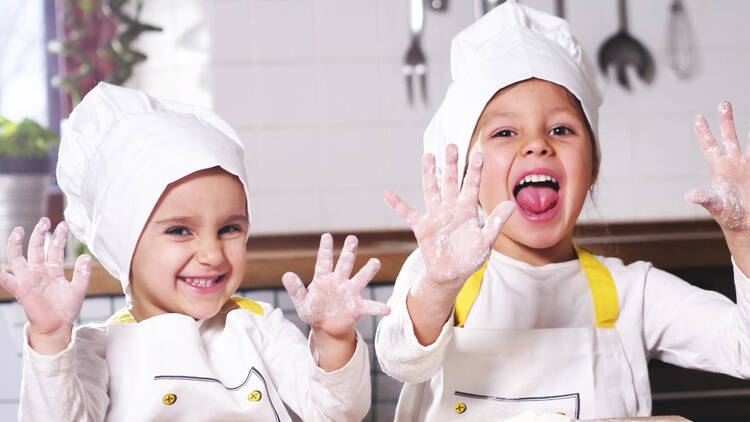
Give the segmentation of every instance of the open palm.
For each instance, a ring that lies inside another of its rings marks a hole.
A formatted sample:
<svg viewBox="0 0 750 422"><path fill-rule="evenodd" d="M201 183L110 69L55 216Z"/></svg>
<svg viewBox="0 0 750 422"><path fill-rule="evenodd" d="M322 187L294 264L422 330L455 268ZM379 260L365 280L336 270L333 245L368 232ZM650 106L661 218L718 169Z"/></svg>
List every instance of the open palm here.
<svg viewBox="0 0 750 422"><path fill-rule="evenodd" d="M413 208L391 191L386 191L385 198L388 203L406 222L415 234L425 266L425 278L445 288L459 289L470 275L481 267L486 259L503 225L514 209L514 204L508 200L497 206L489 216L486 224L482 227L478 214L478 199L483 159L481 152L472 155L464 180L459 193L457 165L458 155L457 147L451 143L446 150L446 168L441 195L435 170L435 155L427 153L422 159L423 188L426 213L421 213Z"/></svg>
<svg viewBox="0 0 750 422"><path fill-rule="evenodd" d="M389 309L385 304L375 301L363 299L360 294L380 268L380 262L376 259L371 259L351 278L351 274L356 257L357 241L355 236L347 236L339 259L334 269L333 238L327 233L322 235L313 279L307 289L297 274L289 272L282 277L282 281L293 302L299 316L305 323L323 330L329 335L336 337L351 332L358 319L365 315L385 315L389 313Z"/></svg>
<svg viewBox="0 0 750 422"><path fill-rule="evenodd" d="M693 189L686 194L686 199L691 202L702 205L725 231L746 231L750 229L750 216L746 207L750 204L750 150L742 153L735 129L731 105L727 102L722 102L719 107L721 146L717 143L703 115L695 118L695 129L705 157L712 173L712 187L710 191L699 189Z"/></svg>
<svg viewBox="0 0 750 422"><path fill-rule="evenodd" d="M27 259L22 255L22 242L24 234L22 227L17 227L12 231L7 244L7 259L13 274L0 270L0 284L13 295L23 308L29 322L30 334L49 335L58 333L69 335L73 325L81 308L88 284L90 271L90 258L84 254L77 260L72 282L68 282L63 271L64 248L67 231L67 224L63 222L58 225L51 239L48 249L45 254L44 242L46 233L50 226L49 218L44 217L38 222L29 239Z"/></svg>

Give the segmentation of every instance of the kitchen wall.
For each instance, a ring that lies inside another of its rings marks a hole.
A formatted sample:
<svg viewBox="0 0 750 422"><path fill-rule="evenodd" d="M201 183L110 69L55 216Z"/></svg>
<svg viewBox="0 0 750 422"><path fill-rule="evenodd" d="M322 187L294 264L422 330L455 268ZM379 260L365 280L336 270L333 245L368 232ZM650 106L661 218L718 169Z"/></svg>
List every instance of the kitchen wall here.
<svg viewBox="0 0 750 422"><path fill-rule="evenodd" d="M427 12L423 45L428 61L429 106L411 108L406 104L401 62L408 43L407 0L151 0L143 11L147 20L164 27L164 32L143 35L140 45L149 56L129 84L154 94L213 107L237 129L247 144L247 164L253 187L254 233L282 233L398 229L406 227L381 199L383 189L392 188L416 205L421 206L419 163L423 130L449 84L449 49L451 37L474 19L471 0L452 0L448 13ZM701 71L689 81L677 80L666 65L666 40L669 0L635 0L628 2L631 33L648 47L657 62L657 76L651 86L637 85L632 94L609 82L601 112L600 136L603 154L602 170L595 205L588 204L581 221L621 221L708 217L701 209L683 201L683 193L694 186L708 186L711 180L692 130L692 116L702 112L716 128L716 105L723 99L733 100L741 134L746 134L750 103L749 57L750 29L743 21L750 13L750 3L742 0L684 1L695 32ZM618 29L615 0L568 0L566 13L578 38L591 58L604 40ZM552 13L554 0L524 0L528 4Z"/></svg>
<svg viewBox="0 0 750 422"><path fill-rule="evenodd" d="M254 233L281 233L399 229L406 227L381 199L382 190L392 188L416 205L421 205L419 164L422 132L449 83L449 47L452 36L474 19L470 0L453 0L447 13L427 12L423 44L428 60L429 106L411 108L406 104L401 62L408 43L407 0L149 0L143 10L146 21L164 27L163 33L143 34L140 45L150 58L138 68L129 84L156 95L213 107L237 129L247 144L247 167L252 181ZM746 133L750 104L750 29L745 22L750 13L750 3L743 0L684 1L695 31L701 67L697 77L688 81L677 80L665 66L668 0L630 0L630 32L648 46L657 62L657 77L651 86L637 86L632 94L608 83L599 126L603 160L596 205L586 208L582 221L623 221L707 217L699 208L683 202L682 193L692 187L710 184L707 168L692 132L692 115L703 112L715 128L717 102L727 98L734 103L741 138ZM0 347L0 420L13 420L17 403L21 328L25 318L17 303L0 305L0 343L11 347ZM605 38L617 31L616 0L568 0L566 11L577 36L591 57ZM387 420L392 413L400 385L378 372L374 373L374 420ZM86 299L80 322L103 320L123 304L120 297ZM247 296L284 306L285 295L277 290L249 292ZM523 0L527 4L552 12L554 0ZM384 301L389 295L388 286L367 289L372 297ZM374 319L364 319L359 328L371 339Z"/></svg>

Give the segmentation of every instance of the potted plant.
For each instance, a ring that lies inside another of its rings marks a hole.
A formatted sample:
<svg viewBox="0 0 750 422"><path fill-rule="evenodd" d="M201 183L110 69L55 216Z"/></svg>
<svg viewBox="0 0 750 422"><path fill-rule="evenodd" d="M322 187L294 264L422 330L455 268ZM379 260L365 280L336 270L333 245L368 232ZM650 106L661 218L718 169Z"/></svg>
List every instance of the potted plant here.
<svg viewBox="0 0 750 422"><path fill-rule="evenodd" d="M21 225L27 233L26 239L36 223L45 214L47 190L50 184L50 151L60 143L55 133L42 127L29 118L17 123L0 116L0 245L4 245L13 227ZM4 246L0 246L0 262L6 262L6 251Z"/></svg>

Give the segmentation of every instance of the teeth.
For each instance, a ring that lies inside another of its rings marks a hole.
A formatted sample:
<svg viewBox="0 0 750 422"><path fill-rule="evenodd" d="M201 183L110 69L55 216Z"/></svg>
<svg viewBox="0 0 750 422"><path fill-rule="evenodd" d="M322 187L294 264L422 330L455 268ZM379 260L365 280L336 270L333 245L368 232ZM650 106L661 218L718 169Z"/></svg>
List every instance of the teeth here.
<svg viewBox="0 0 750 422"><path fill-rule="evenodd" d="M189 284L198 287L208 287L215 283L216 279L194 278L182 278L182 281L183 280Z"/></svg>
<svg viewBox="0 0 750 422"><path fill-rule="evenodd" d="M548 175L532 174L533 175L528 175L524 177L520 182L519 180L519 185L523 185L529 183L550 182L557 183L556 179Z"/></svg>

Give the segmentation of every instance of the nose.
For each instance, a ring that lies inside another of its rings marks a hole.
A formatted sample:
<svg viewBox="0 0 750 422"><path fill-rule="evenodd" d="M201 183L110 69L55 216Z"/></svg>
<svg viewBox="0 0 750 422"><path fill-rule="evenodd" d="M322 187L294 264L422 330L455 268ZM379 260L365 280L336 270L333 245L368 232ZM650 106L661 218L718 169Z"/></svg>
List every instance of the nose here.
<svg viewBox="0 0 750 422"><path fill-rule="evenodd" d="M224 260L223 248L219 239L213 238L209 239L206 239L199 242L195 255L196 259L201 265L214 266L221 264Z"/></svg>
<svg viewBox="0 0 750 422"><path fill-rule="evenodd" d="M536 137L531 139L522 146L521 153L522 156L534 156L532 155L544 156L551 155L553 151L547 140L541 137Z"/></svg>

